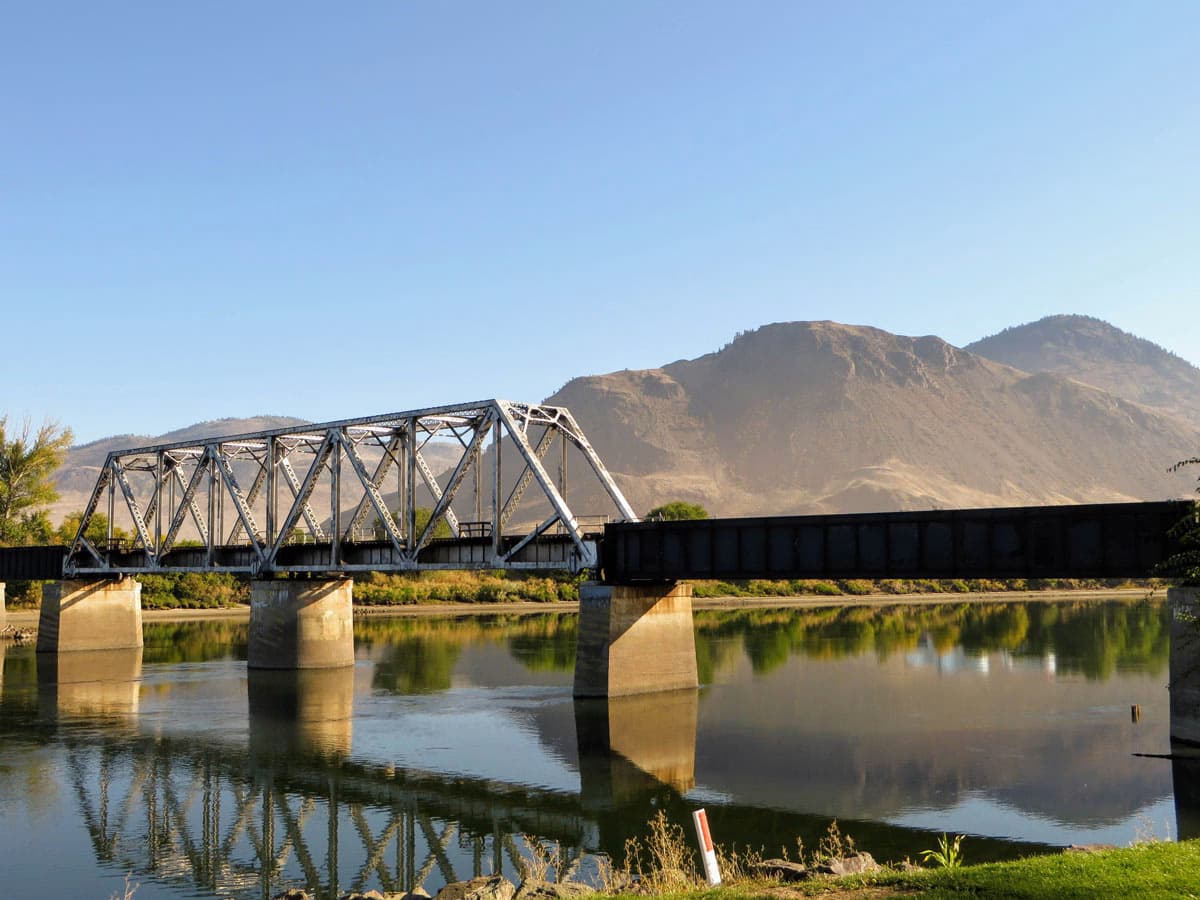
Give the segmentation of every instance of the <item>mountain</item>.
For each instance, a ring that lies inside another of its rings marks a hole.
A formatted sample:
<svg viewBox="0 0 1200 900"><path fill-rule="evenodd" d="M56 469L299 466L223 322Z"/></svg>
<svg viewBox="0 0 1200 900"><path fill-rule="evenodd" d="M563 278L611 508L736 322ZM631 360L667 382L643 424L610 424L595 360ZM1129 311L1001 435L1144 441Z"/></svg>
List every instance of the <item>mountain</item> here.
<svg viewBox="0 0 1200 900"><path fill-rule="evenodd" d="M51 520L57 523L68 514L82 509L87 503L102 465L111 451L198 439L211 436L225 436L307 424L307 420L282 416L258 416L246 418L229 418L198 423L157 436L126 434L109 437L73 447L68 451L64 463L56 473L54 481L60 499L49 508Z"/></svg>
<svg viewBox="0 0 1200 900"><path fill-rule="evenodd" d="M570 407L637 512L674 499L700 502L717 515L790 514L1164 499L1189 494L1193 475L1165 471L1200 448L1200 418L1194 368L1157 347L1096 320L1060 316L1007 331L961 350L934 336L906 337L874 328L826 322L776 323L740 334L720 351L656 368L575 378L545 402ZM83 506L106 454L113 449L286 426L303 420L261 416L204 423L156 437L123 436L73 448L57 478L62 498L51 513L55 520ZM569 460L571 508L580 516L613 512L577 458ZM454 464L457 448L432 445L425 451L436 471ZM985 355L1020 359L1028 370ZM327 492L314 506L328 509Z"/></svg>
<svg viewBox="0 0 1200 900"><path fill-rule="evenodd" d="M636 509L642 512L667 499L701 502L716 514L807 513L1159 499L1188 493L1188 476L1166 474L1166 467L1200 447L1200 430L1182 420L1052 372L1029 373L955 347L936 337L904 337L873 328L822 321L772 324L740 335L719 352L649 370L626 371L574 379L546 401L570 407ZM575 492L571 501L582 512L601 501Z"/></svg>
<svg viewBox="0 0 1200 900"><path fill-rule="evenodd" d="M1029 372L1052 372L1098 387L1118 396L1183 419L1200 428L1200 369L1156 344L1128 333L1096 318L1077 315L1055 315L1035 322L1013 327L968 345L966 350Z"/></svg>

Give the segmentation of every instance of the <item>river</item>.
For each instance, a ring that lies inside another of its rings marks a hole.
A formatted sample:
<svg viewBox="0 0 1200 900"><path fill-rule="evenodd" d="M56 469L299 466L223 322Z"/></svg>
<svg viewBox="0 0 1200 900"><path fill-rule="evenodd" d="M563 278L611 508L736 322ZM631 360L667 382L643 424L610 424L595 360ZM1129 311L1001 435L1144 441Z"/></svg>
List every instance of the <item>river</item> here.
<svg viewBox="0 0 1200 900"><path fill-rule="evenodd" d="M968 863L1047 851L1070 845L1198 835L1193 764L1168 760L1168 614L1163 602L1075 601L885 607L761 608L696 612L700 691L605 702L573 702L571 686L577 618L567 613L364 619L355 622L357 663L352 669L296 673L246 672L246 623L234 620L146 624L144 650L37 658L30 647L4 647L0 699L0 865L4 894L109 898L131 872L137 897L267 897L293 885L314 890L437 888L447 881L499 870L511 877L536 844L554 867L586 879L601 855L617 856L657 810L688 827L690 809L706 806L716 841L767 851L814 849L832 820L881 861L915 857L944 831L962 834Z"/></svg>

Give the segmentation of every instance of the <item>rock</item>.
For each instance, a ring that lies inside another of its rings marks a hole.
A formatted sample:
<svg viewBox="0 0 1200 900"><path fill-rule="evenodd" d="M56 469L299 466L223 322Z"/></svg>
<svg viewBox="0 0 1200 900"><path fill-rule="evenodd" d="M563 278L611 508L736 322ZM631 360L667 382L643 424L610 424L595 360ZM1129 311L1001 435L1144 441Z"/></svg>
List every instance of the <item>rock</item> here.
<svg viewBox="0 0 1200 900"><path fill-rule="evenodd" d="M769 859L756 864L753 869L753 873L757 876L767 878L777 879L785 883L802 881L808 879L810 874L805 866L798 862L780 859Z"/></svg>
<svg viewBox="0 0 1200 900"><path fill-rule="evenodd" d="M303 889L293 888L273 896L271 900L312 900L311 895Z"/></svg>
<svg viewBox="0 0 1200 900"><path fill-rule="evenodd" d="M522 882L515 895L514 900L564 900L594 894L595 890L590 886L577 882L569 882L553 883L531 879L527 879Z"/></svg>
<svg viewBox="0 0 1200 900"><path fill-rule="evenodd" d="M364 892L350 892L342 895L338 900L428 900L430 895L423 888L419 887L410 892L381 892L377 890L372 890Z"/></svg>
<svg viewBox="0 0 1200 900"><path fill-rule="evenodd" d="M861 874L878 871L881 867L868 852L861 851L857 853L842 857L835 857L824 862L817 867L817 871L823 874L839 877L848 875Z"/></svg>
<svg viewBox="0 0 1200 900"><path fill-rule="evenodd" d="M499 875L492 875L472 879L468 881L447 884L436 896L436 900L513 900L516 889L511 882Z"/></svg>

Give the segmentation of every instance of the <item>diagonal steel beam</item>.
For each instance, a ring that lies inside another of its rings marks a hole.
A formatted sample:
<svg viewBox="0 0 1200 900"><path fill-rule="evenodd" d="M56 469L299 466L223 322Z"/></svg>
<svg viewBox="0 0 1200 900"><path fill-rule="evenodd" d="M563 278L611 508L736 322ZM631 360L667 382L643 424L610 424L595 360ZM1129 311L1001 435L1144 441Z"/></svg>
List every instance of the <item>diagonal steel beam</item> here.
<svg viewBox="0 0 1200 900"><path fill-rule="evenodd" d="M397 432L384 448L384 453L369 480L377 492L381 489L387 477L397 460L395 455L403 441L402 432ZM349 541L355 530L361 527L371 506L371 499L365 494L357 505L342 539ZM358 457L356 452L351 456Z"/></svg>
<svg viewBox="0 0 1200 900"><path fill-rule="evenodd" d="M274 565L275 560L295 524L302 514L311 515L311 511L308 507L308 501L317 483L320 473L336 442L333 432L331 432L326 434L318 449L311 466L302 484L298 489L293 504L285 518L274 543L267 557L265 565L269 567ZM286 466L286 470L290 471L290 466ZM286 459L281 462L286 465Z"/></svg>
<svg viewBox="0 0 1200 900"><path fill-rule="evenodd" d="M113 469L127 506L133 520L138 537L144 547L151 566L156 567L158 563L158 557L156 550L152 548L153 543L149 535L145 521L129 480L119 462L114 460Z"/></svg>
<svg viewBox="0 0 1200 900"><path fill-rule="evenodd" d="M413 554L414 561L430 537L439 519L444 516L450 520L450 506L467 472L478 457L478 451L484 437L492 425L495 416L489 415L478 424L471 440L455 468L445 491L438 500L427 524L414 547Z"/></svg>
<svg viewBox="0 0 1200 900"><path fill-rule="evenodd" d="M84 510L77 532L70 549L68 559L73 559L78 552L85 549L103 567L104 561L91 542L86 536L86 531L95 513L100 500L108 486L111 476L112 455L110 454L103 467Z"/></svg>
<svg viewBox="0 0 1200 900"><path fill-rule="evenodd" d="M306 498L301 505L302 514L313 538L319 541L324 540L325 535L313 511ZM300 482L287 456L282 456L279 462L279 467L285 472L285 482L289 487L294 498L298 498L301 491Z"/></svg>
<svg viewBox="0 0 1200 900"><path fill-rule="evenodd" d="M339 438L354 471L365 491L364 499L369 501L386 531L395 551L402 557L406 556L403 545L403 537L388 509L374 479L368 476L365 465L352 442Z"/></svg>
<svg viewBox="0 0 1200 900"><path fill-rule="evenodd" d="M222 454L218 452L216 461L226 490L233 500L240 521L251 541L256 554L261 563L265 558L261 536L246 499L241 490L229 460Z"/></svg>
<svg viewBox="0 0 1200 900"><path fill-rule="evenodd" d="M250 489L246 495L246 505L252 509L255 502L265 483L267 474L267 462L255 460L260 464ZM243 524L240 518L236 521L227 539L226 544L234 544L239 533L243 528Z"/></svg>
<svg viewBox="0 0 1200 900"><path fill-rule="evenodd" d="M525 460L564 526L568 531L582 559L588 559L590 554L583 541L578 522L567 505L529 443L524 431L520 428L506 402L497 402L497 410L500 418L507 429L514 444Z"/></svg>
<svg viewBox="0 0 1200 900"><path fill-rule="evenodd" d="M637 522L637 516L569 410L561 408L559 412L561 419L568 427L562 429L563 434L583 453L594 473L616 506L624 520Z"/></svg>
<svg viewBox="0 0 1200 900"><path fill-rule="evenodd" d="M179 504L173 515L171 525L160 549L160 555L165 556L172 548L189 509L196 525L200 532L202 541L208 544L208 528L194 502L195 496L207 470L208 448L197 461L197 465L190 480L185 484L178 466L172 467L172 476L185 488Z"/></svg>
<svg viewBox="0 0 1200 900"><path fill-rule="evenodd" d="M501 524L505 526L519 505L524 494L534 477L533 470L526 464L518 481L504 505L501 517ZM547 426L534 451L536 457L540 460L544 458L554 440L555 432L552 427Z"/></svg>
<svg viewBox="0 0 1200 900"><path fill-rule="evenodd" d="M434 497L436 502L440 503L444 493L434 474L419 450L414 452L414 461L423 481ZM460 531L458 519L452 510L447 507L445 517L452 533L455 537L459 536ZM465 460L469 454L468 449L459 461Z"/></svg>

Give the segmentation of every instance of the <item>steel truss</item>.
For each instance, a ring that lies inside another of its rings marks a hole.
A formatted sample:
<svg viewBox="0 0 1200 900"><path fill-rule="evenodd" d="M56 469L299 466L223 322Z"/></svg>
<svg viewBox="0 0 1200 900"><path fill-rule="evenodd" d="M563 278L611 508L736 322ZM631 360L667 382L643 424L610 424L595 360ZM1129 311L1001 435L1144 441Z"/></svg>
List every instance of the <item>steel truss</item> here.
<svg viewBox="0 0 1200 900"><path fill-rule="evenodd" d="M191 571L222 571L265 575L294 572L408 571L427 569L583 569L597 566L597 541L567 504L567 449L581 456L614 508L617 521L637 521L634 513L569 410L495 399L384 415L110 452L101 470L64 565L65 576ZM454 447L458 460L439 479L426 457L434 444ZM544 461L556 441L562 454L557 483ZM522 531L508 528L517 515L537 523ZM97 516L107 508L105 538L95 536ZM419 523L417 512L423 503L433 506L429 520ZM472 518L464 520L465 495L474 494ZM131 541L115 540L120 524L128 524ZM443 521L453 538L433 537ZM384 496L391 489L398 502L390 508Z"/></svg>

